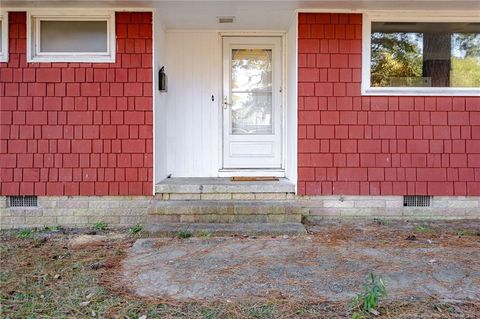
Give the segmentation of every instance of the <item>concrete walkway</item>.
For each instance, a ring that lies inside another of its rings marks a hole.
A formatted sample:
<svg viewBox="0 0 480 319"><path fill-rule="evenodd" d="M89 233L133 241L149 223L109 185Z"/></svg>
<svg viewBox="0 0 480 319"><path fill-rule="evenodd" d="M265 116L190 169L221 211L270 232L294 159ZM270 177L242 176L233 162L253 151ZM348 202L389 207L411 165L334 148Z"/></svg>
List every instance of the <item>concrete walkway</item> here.
<svg viewBox="0 0 480 319"><path fill-rule="evenodd" d="M469 230L464 232L470 236L458 236L458 230L432 226L395 227L378 225L369 222L360 227L356 224L311 227L312 235L295 237L282 236L275 238L246 238L140 239L133 246L123 264L123 285L134 294L142 297L184 299L275 297L300 298L318 298L324 300L347 300L362 291L371 271L386 280L389 297L397 299L433 296L440 299L467 300L480 300L480 237L472 230L472 223L468 224ZM477 221L473 228L479 226Z"/></svg>

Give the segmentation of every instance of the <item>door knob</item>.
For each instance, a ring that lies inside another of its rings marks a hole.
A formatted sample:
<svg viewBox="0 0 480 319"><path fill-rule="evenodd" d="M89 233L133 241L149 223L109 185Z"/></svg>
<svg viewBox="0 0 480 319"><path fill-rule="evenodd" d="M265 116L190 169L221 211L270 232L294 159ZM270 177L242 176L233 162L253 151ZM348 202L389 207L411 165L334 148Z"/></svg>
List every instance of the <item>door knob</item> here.
<svg viewBox="0 0 480 319"><path fill-rule="evenodd" d="M226 109L227 109L230 104L229 102L228 104L228 100L226 96L224 98L223 104L223 108Z"/></svg>

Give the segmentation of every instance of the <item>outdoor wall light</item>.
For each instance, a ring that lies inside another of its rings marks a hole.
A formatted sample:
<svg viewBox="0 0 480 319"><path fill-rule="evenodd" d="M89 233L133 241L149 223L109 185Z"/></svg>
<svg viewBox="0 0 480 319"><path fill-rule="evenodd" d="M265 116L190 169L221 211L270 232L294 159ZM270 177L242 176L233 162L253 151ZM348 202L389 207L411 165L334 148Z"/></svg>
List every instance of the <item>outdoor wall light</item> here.
<svg viewBox="0 0 480 319"><path fill-rule="evenodd" d="M165 68L163 65L159 71L158 77L159 79L159 91L162 92L167 92L167 76L165 72Z"/></svg>

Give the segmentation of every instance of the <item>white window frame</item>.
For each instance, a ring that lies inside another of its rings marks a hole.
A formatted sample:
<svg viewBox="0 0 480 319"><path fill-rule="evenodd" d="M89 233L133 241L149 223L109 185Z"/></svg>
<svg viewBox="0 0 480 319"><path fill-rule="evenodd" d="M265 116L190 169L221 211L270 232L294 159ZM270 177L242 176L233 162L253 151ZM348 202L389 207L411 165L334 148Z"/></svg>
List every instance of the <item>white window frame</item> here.
<svg viewBox="0 0 480 319"><path fill-rule="evenodd" d="M62 12L47 12L43 10L36 12L28 12L27 21L27 62L77 62L100 63L115 63L116 42L115 27L115 12L110 10L80 11L70 10ZM107 21L107 52L40 52L40 21Z"/></svg>
<svg viewBox="0 0 480 319"><path fill-rule="evenodd" d="M8 16L8 12L0 12L0 19L2 22L2 39L1 37L2 45L2 51L0 51L0 62L8 62L9 50L8 43L9 45L9 31L8 33L9 27Z"/></svg>
<svg viewBox="0 0 480 319"><path fill-rule="evenodd" d="M444 87L372 87L371 84L371 24L376 21L383 22L478 22L478 16L474 16L470 13L458 13L454 16L444 12L431 12L427 13L411 12L372 12L372 13L363 13L362 30L362 76L361 91L362 95L374 95L386 96L397 95L420 96L480 96L480 88Z"/></svg>

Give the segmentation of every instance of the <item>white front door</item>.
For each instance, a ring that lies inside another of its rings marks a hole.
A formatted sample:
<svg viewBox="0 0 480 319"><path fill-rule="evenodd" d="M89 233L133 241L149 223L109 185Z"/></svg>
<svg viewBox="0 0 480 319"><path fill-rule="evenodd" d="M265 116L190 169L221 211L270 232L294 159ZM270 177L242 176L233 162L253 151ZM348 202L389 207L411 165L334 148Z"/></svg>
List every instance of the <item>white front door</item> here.
<svg viewBox="0 0 480 319"><path fill-rule="evenodd" d="M223 169L245 169L282 168L282 64L281 37L223 37L223 44L223 120Z"/></svg>

